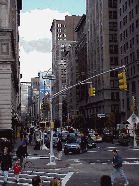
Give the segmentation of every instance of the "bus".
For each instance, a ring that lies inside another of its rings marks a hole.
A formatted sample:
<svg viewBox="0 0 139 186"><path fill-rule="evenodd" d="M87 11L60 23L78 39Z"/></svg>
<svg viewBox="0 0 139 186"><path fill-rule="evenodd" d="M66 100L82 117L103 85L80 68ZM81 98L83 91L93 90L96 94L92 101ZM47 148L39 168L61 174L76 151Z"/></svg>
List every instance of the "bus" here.
<svg viewBox="0 0 139 186"><path fill-rule="evenodd" d="M39 129L49 129L50 127L50 121L43 121L39 123Z"/></svg>

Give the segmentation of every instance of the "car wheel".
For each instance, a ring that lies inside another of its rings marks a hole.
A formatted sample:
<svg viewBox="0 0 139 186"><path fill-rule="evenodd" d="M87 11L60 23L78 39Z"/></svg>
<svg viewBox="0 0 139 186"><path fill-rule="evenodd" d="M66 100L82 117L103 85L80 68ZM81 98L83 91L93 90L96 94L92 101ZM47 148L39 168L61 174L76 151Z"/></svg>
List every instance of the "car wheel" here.
<svg viewBox="0 0 139 186"><path fill-rule="evenodd" d="M80 149L79 153L82 154L83 153L83 149Z"/></svg>
<svg viewBox="0 0 139 186"><path fill-rule="evenodd" d="M88 148L87 147L87 145L85 150L87 153Z"/></svg>

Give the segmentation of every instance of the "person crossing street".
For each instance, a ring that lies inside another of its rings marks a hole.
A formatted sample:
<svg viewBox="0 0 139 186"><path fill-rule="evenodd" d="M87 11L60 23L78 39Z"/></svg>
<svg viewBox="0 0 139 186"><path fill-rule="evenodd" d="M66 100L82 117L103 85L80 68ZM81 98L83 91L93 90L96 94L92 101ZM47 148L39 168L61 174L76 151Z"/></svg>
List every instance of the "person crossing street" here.
<svg viewBox="0 0 139 186"><path fill-rule="evenodd" d="M114 180L117 174L118 171L119 173L123 178L124 180L124 186L130 185L129 184L129 183L123 171L122 166L122 158L120 154L118 154L116 150L113 150L114 157L113 158L113 169L114 167L113 172L111 176L111 181L113 186L113 184Z"/></svg>
<svg viewBox="0 0 139 186"><path fill-rule="evenodd" d="M62 153L62 144L60 138L57 144L58 157L58 161L61 161Z"/></svg>

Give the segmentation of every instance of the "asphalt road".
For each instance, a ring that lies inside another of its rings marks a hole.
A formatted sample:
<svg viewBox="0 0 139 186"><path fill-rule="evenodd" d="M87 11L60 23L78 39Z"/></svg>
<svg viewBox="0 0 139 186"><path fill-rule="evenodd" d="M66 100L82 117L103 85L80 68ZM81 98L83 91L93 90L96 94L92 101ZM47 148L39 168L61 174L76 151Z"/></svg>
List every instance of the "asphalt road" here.
<svg viewBox="0 0 139 186"><path fill-rule="evenodd" d="M113 149L117 149L118 153L122 155L123 161L123 169L126 175L131 186L139 186L138 170L139 168L139 149L135 149L131 147L126 147L120 146L117 144L106 143L97 143L97 148L88 149L88 151L82 154L73 154L65 155L63 152L62 161L57 161L57 152L55 147L54 150L54 154L56 158L56 166L46 166L49 162L49 150L44 150L40 151L33 148L34 144L32 146L28 146L28 153L30 154L29 158L34 164L36 168L32 175L26 174L23 171L20 176L20 183L18 183L19 186L27 185L31 185L32 176L39 175L42 177L44 186L49 186L50 180L54 177L60 177L62 181L63 185L61 186L81 186L85 185L92 186L100 186L100 180L103 175L111 175L113 169L112 164L113 153L112 152ZM14 181L14 175L11 169L10 171L7 186L17 185ZM116 178L113 186L120 186L124 184L122 179L118 174ZM18 140L14 151L22 143ZM0 186L3 182L3 178L0 174Z"/></svg>

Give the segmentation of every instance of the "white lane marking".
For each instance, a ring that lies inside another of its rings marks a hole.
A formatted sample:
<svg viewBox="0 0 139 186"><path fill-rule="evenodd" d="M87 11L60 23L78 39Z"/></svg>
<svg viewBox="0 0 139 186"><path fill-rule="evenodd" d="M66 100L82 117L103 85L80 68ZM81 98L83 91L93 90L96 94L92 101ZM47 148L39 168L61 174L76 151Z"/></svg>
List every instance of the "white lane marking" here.
<svg viewBox="0 0 139 186"><path fill-rule="evenodd" d="M86 151L89 152L98 152L96 151Z"/></svg>
<svg viewBox="0 0 139 186"><path fill-rule="evenodd" d="M125 159L139 159L139 158L122 158Z"/></svg>
<svg viewBox="0 0 139 186"><path fill-rule="evenodd" d="M134 150L139 150L139 149L131 149Z"/></svg>
<svg viewBox="0 0 139 186"><path fill-rule="evenodd" d="M120 147L105 147L108 148L116 148L116 149Z"/></svg>
<svg viewBox="0 0 139 186"><path fill-rule="evenodd" d="M65 186L67 182L73 174L75 172L69 172L64 178L62 181L62 186Z"/></svg>
<svg viewBox="0 0 139 186"><path fill-rule="evenodd" d="M77 164L71 164L72 166L75 165L79 165L83 163L79 163Z"/></svg>

